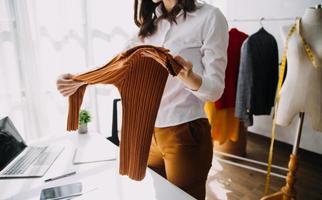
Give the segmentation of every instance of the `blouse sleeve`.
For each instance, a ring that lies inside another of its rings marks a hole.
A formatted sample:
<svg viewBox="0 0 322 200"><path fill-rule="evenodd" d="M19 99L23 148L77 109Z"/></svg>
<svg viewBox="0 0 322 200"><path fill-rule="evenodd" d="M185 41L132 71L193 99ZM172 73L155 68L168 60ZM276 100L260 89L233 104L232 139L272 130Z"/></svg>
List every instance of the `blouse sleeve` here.
<svg viewBox="0 0 322 200"><path fill-rule="evenodd" d="M130 38L125 44L123 48L123 51L125 51L131 48L139 45L143 45L145 43L139 39L138 34L139 33L134 33L136 34L133 34Z"/></svg>
<svg viewBox="0 0 322 200"><path fill-rule="evenodd" d="M211 101L213 102L220 98L224 90L225 77L225 73L227 62L228 35L228 27L227 22L224 16L219 9L215 9L209 17L205 25L205 33L204 40L203 44L201 48L202 59L202 63L204 66L204 70L201 75L202 81L200 88L196 91L191 92L200 99L204 101Z"/></svg>

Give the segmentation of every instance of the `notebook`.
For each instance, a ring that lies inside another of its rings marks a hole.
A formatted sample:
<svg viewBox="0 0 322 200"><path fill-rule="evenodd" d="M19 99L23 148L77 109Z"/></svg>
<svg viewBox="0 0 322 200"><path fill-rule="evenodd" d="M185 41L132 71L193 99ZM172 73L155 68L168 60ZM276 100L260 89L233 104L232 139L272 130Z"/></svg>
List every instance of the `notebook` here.
<svg viewBox="0 0 322 200"><path fill-rule="evenodd" d="M116 147L110 143L104 145L99 142L96 142L91 144L84 147L80 147L76 148L74 153L73 164L80 164L98 162L109 161L116 160L116 153L117 155Z"/></svg>

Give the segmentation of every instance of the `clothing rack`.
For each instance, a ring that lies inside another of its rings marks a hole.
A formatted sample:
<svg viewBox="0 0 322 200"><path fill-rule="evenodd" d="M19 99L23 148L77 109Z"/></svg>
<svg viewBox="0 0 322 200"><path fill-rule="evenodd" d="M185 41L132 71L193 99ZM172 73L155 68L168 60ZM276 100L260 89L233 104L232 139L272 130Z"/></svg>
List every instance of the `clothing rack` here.
<svg viewBox="0 0 322 200"><path fill-rule="evenodd" d="M238 156L231 154L222 152L215 150L214 151L214 158L219 161L224 163L232 165L254 171L259 172L265 174L267 174L267 170L265 170L259 167L251 166L247 164L243 164L236 161L230 159L226 159L219 156L223 156L229 158L230 158L241 161L245 161L249 163L251 163L262 166L268 166L268 163L259 161L254 159L251 159L246 157ZM272 164L271 167L279 170L284 171L287 173L289 170L288 168ZM278 173L272 172L269 175L284 179L286 178L286 175ZM294 143L293 147L295 145Z"/></svg>
<svg viewBox="0 0 322 200"><path fill-rule="evenodd" d="M231 19L227 21L232 22L256 22L260 21L258 22L265 21L294 21L298 19L300 17L293 17L277 18L267 18L264 17L260 18L253 18L237 19Z"/></svg>
<svg viewBox="0 0 322 200"><path fill-rule="evenodd" d="M225 153L218 151L214 151L214 157L219 161L228 164L254 171L259 172L265 174L267 173L267 170L264 170L258 166L268 166L268 163L240 156L232 155L234 154ZM228 22L259 22L261 25L263 27L262 21L295 21L301 17L290 17L274 18L270 18L262 17L260 18L254 18L234 19L229 19ZM289 172L289 169L285 167L275 165L271 165L271 168L274 168L285 172ZM273 176L285 179L286 175L278 173L270 172L271 176ZM237 161L242 161L254 164L255 164L259 167L255 167L247 164L240 163ZM295 140L293 146L296 146L296 142ZM224 156L225 157L220 157L220 156ZM235 160L230 160L233 159Z"/></svg>
<svg viewBox="0 0 322 200"><path fill-rule="evenodd" d="M215 157L214 158L219 161L232 165L254 171L259 172L265 174L267 173L267 170L240 163L230 160L225 159L218 156L216 155L220 155L222 156L231 158L239 160L244 161L255 164L267 167L268 165L267 163L244 157L238 156L231 154L218 151L214 150L214 154L218 154L213 156ZM275 165L272 164L271 167L273 168L287 172L288 172L288 168L283 167ZM269 173L273 176L278 177L284 179L286 178L286 175L281 174L273 172Z"/></svg>

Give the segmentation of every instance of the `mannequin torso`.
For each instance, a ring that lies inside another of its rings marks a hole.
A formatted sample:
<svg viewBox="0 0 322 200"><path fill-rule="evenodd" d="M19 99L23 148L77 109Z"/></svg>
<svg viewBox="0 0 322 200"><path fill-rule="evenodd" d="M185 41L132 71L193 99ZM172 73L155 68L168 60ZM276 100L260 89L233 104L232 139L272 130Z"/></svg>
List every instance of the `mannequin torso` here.
<svg viewBox="0 0 322 200"><path fill-rule="evenodd" d="M295 115L301 112L307 113L312 123L313 130L322 131L322 53L322 8L307 8L301 20L300 25L293 34L288 42L288 51L287 55L288 69L286 78L282 87L280 99L276 117L276 124L284 126L289 125ZM307 55L302 42L299 36L299 28L300 28L300 32L310 46L315 56L316 62L319 68L315 68ZM282 34L285 42L287 35L290 26L286 26L282 28Z"/></svg>

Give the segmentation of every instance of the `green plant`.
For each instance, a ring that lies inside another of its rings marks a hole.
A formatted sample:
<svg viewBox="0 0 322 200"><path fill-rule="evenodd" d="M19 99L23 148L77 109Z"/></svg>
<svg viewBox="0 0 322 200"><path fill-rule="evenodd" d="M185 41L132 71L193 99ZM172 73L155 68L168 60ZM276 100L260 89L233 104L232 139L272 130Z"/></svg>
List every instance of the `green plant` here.
<svg viewBox="0 0 322 200"><path fill-rule="evenodd" d="M89 112L90 111L88 111L84 109L83 108L80 112L79 117L79 125L85 124L91 121L91 116Z"/></svg>

